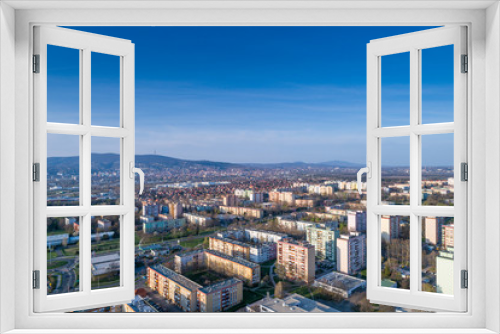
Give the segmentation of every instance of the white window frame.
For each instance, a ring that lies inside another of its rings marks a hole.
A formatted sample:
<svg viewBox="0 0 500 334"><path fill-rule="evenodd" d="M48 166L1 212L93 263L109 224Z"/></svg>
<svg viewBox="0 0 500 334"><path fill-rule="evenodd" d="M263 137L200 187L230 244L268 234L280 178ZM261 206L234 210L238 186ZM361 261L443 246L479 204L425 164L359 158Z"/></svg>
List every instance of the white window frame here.
<svg viewBox="0 0 500 334"><path fill-rule="evenodd" d="M419 309L464 312L467 308L466 302L467 290L461 288L461 270L467 270L466 236L467 220L467 182L461 180L461 163L467 163L467 73L462 73L462 55L467 55L466 26L456 26L437 28L379 39L370 41L367 47L367 160L371 170L367 182L367 256L367 298L374 303L408 307ZM454 235L455 245L453 265L453 294L449 295L422 291L422 270L421 255L422 221L425 216L454 217ZM447 45L453 46L454 105L454 122L428 124L422 123L422 83L422 50ZM434 134L454 134L454 206L422 206L422 188L421 184L422 166L422 152L421 137ZM382 215L397 216L408 216L410 220L410 288L406 290L381 286L381 236L380 225ZM409 125L383 127L382 92L383 56L409 52L409 92ZM409 138L410 174L410 205L382 205L381 184L382 145L383 139L392 137Z"/></svg>
<svg viewBox="0 0 500 334"><path fill-rule="evenodd" d="M26 2L13 0L0 3L0 121L0 218L0 267L2 273L15 271L15 275L0 275L1 302L0 307L0 327L3 332L35 333L47 328L52 332L77 332L76 328L96 333L125 330L139 333L161 328L163 332L241 332L253 329L262 333L346 332L358 333L409 333L422 332L445 333L492 333L500 331L499 275L500 271L499 249L500 187L500 137L498 129L500 122L498 111L500 107L500 14L497 1L440 1L426 2L408 1L388 2L384 1L356 2L352 1L238 2L223 3L215 1L201 3L112 1L51 2L47 1ZM470 242L468 248L469 288L467 292L469 307L467 313L405 314L315 314L300 316L289 314L266 315L262 314L166 314L162 316L142 314L33 314L31 282L32 261L29 248L33 241L29 236L33 213L26 209L31 205L29 198L32 191L31 172L32 112L30 62L33 24L56 24L65 26L76 25L199 25L215 26L228 25L429 25L466 24L469 29L469 51L472 73L467 80L470 88L468 99L470 113L468 122L470 162L470 177L468 194L471 199L468 212ZM490 255L488 267L485 264L486 249ZM15 188L15 199L10 199Z"/></svg>
<svg viewBox="0 0 500 334"><path fill-rule="evenodd" d="M33 184L34 202L34 270L39 270L39 288L34 290L34 312L67 311L106 305L113 301L117 304L130 301L134 298L135 284L134 259L135 205L133 169L135 161L134 68L134 44L126 40L57 27L34 26L34 53L39 56L39 71L33 75L34 91L34 162L39 164L39 181ZM48 217L78 217L80 223L79 282L79 291L51 295L47 295L47 230L45 222ZM47 44L78 50L80 71L79 82L80 107L78 124L71 124L47 122ZM47 134L58 134L79 136L79 205L71 206L47 206ZM120 216L120 286L93 290L91 286L91 216ZM92 115L91 109L92 55L93 51L119 57L120 105L115 117L119 120L119 127L97 126L91 121ZM91 142L94 137L117 138L120 142L120 203L116 205L91 205Z"/></svg>

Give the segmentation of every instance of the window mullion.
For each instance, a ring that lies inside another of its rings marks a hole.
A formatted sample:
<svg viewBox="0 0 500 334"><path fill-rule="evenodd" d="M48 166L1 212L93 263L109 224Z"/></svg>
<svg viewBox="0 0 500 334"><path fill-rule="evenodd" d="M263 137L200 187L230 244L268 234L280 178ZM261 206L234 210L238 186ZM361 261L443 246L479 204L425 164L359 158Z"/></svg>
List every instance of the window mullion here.
<svg viewBox="0 0 500 334"><path fill-rule="evenodd" d="M411 210L410 217L410 291L413 293L419 290L420 272L420 249L419 226L419 219L413 210L418 206L421 195L421 184L420 180L421 169L420 165L421 157L421 148L420 136L414 132L420 121L420 52L417 48L410 51L410 127L412 130L410 134L410 206Z"/></svg>
<svg viewBox="0 0 500 334"><path fill-rule="evenodd" d="M82 144L81 155L81 180L80 193L82 205L90 210L83 217L83 229L80 241L81 252L80 257L80 270L81 284L84 293L91 293L91 216L90 212L91 200L91 135L90 131L81 137ZM90 128L91 124L91 51L87 48L82 51L81 82L81 87L80 96L82 103L82 110L81 114L82 120L82 124L86 127Z"/></svg>

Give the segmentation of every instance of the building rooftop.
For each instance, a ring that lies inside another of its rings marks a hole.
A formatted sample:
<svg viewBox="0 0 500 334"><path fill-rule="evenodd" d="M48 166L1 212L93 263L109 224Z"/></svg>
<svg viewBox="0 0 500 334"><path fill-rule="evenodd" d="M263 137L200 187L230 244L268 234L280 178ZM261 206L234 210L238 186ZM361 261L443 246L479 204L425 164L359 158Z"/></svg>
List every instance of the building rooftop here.
<svg viewBox="0 0 500 334"><path fill-rule="evenodd" d="M315 246L305 241L298 241L292 238L288 237L289 238L284 238L281 240L277 242L280 243L285 243L302 247L310 248L308 247L313 247Z"/></svg>
<svg viewBox="0 0 500 334"><path fill-rule="evenodd" d="M202 286L195 282L182 275L177 273L173 270L169 269L162 265L154 265L150 267L150 268L154 270L160 274L168 278L182 286L187 289L193 291L197 289L202 287Z"/></svg>
<svg viewBox="0 0 500 334"><path fill-rule="evenodd" d="M241 280L233 278L227 280L215 283L211 285L205 287L199 288L199 291L202 292L206 294L212 293L214 292L233 285L239 283L237 282L242 282Z"/></svg>
<svg viewBox="0 0 500 334"><path fill-rule="evenodd" d="M240 258L233 257L214 250L205 250L205 252L228 260L233 262L252 268L254 268L261 267L257 264Z"/></svg>
<svg viewBox="0 0 500 334"><path fill-rule="evenodd" d="M264 230L252 229L246 229L244 230L249 231L265 233L273 235L285 237L288 236L286 233L277 232Z"/></svg>
<svg viewBox="0 0 500 334"><path fill-rule="evenodd" d="M184 253L180 254L176 254L175 257L177 257L181 258L191 256L198 253L202 253L205 251L202 249L198 249L200 250L194 250Z"/></svg>
<svg viewBox="0 0 500 334"><path fill-rule="evenodd" d="M366 281L355 277L344 274L339 272L334 271L316 279L315 282L321 283L340 289L347 291L350 291L362 286L366 286Z"/></svg>
<svg viewBox="0 0 500 334"><path fill-rule="evenodd" d="M120 260L120 254L118 253L112 253L114 254L95 256L97 255L93 255L91 261L93 266L94 265L107 262L121 261Z"/></svg>
<svg viewBox="0 0 500 334"><path fill-rule="evenodd" d="M253 245L239 241L237 240L224 237L214 236L216 237L211 236L210 238L211 238L223 241L229 243L244 247L255 247L255 245Z"/></svg>
<svg viewBox="0 0 500 334"><path fill-rule="evenodd" d="M297 294L293 294L281 299L267 297L247 307L250 312L266 312L289 313L309 313L338 312L338 310L321 303L312 300Z"/></svg>

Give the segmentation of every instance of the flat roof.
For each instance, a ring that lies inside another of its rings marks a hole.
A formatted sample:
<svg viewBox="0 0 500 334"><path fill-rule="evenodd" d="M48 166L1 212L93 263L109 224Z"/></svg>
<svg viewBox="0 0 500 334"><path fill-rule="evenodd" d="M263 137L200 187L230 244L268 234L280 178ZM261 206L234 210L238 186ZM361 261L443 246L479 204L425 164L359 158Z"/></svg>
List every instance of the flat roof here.
<svg viewBox="0 0 500 334"><path fill-rule="evenodd" d="M233 257L217 251L213 250L206 250L204 251L208 253L228 260L236 263L252 268L256 268L261 266L257 264L240 258Z"/></svg>
<svg viewBox="0 0 500 334"><path fill-rule="evenodd" d="M241 280L233 278L227 280L215 283L211 285L205 287L199 288L199 291L208 294L222 289L239 283L239 282L243 283Z"/></svg>
<svg viewBox="0 0 500 334"><path fill-rule="evenodd" d="M197 289L202 287L202 286L195 282L180 274L179 274L172 270L162 265L154 265L150 267L150 268L154 270L160 274L168 278L182 286L187 289L192 291L197 290Z"/></svg>
<svg viewBox="0 0 500 334"><path fill-rule="evenodd" d="M249 306L252 307L260 305L275 312L280 313L312 313L335 312L340 312L338 310L324 304L312 300L298 294L294 293L282 299L272 298L265 298Z"/></svg>

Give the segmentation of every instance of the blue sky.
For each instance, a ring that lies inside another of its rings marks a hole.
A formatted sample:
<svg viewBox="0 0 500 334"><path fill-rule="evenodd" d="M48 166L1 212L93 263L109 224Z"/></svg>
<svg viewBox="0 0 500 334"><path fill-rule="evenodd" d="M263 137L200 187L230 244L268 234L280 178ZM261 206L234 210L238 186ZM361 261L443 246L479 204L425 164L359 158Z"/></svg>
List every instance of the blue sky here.
<svg viewBox="0 0 500 334"><path fill-rule="evenodd" d="M132 40L136 48L136 154L159 154L180 158L235 162L277 162L298 161L315 162L338 160L364 163L366 155L366 45L370 40L426 29L421 27L79 27L75 29ZM423 51L423 122L453 121L453 72L448 60L452 50L450 46ZM76 51L50 47L49 52L49 80L48 121L78 122L78 55ZM383 57L382 126L407 125L409 121L409 73L408 54ZM119 61L115 56L92 54L92 120L95 125L118 125L119 88L118 83ZM452 160L450 137L445 137L436 144L424 146L423 159L434 165L448 165ZM383 155L389 165L407 165L407 159L401 153L405 139L388 146ZM54 145L49 155L71 155L64 145ZM93 145L93 152L112 152L116 150L103 141L101 145Z"/></svg>

